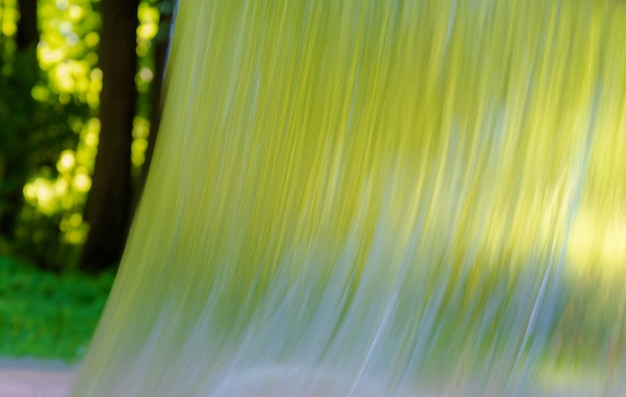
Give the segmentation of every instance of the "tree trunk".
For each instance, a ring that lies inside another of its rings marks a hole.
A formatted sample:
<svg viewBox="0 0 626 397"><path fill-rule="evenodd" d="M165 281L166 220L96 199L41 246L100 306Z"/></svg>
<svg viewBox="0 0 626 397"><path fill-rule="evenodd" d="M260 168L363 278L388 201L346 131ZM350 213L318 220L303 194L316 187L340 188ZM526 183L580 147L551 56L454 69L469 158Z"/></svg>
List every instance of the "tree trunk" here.
<svg viewBox="0 0 626 397"><path fill-rule="evenodd" d="M39 33L37 25L37 0L20 0L18 5L19 7L20 17L17 26L16 44L18 51L26 49L32 45L36 46L39 40Z"/></svg>
<svg viewBox="0 0 626 397"><path fill-rule="evenodd" d="M80 267L87 272L96 273L106 269L121 258L128 230L131 193L131 151L133 120L135 115L136 90L135 79L137 62L136 47L137 12L138 0L107 0L102 2L102 15L103 21L101 37L100 60L103 73L103 88L101 94L100 109L101 131L93 178L93 182L86 213L86 219L90 226L89 235L84 247Z"/></svg>
<svg viewBox="0 0 626 397"><path fill-rule="evenodd" d="M10 131L12 144L0 148L0 168L4 168L0 176L0 235L11 238L13 237L19 214L24 202L22 190L29 176L27 160L28 153L27 144L29 137L27 128L19 128L24 126L20 125L18 130ZM30 90L36 81L38 68L36 53L36 46L39 40L39 33L37 23L37 0L20 0L18 4L20 15L17 25L17 32L15 40L18 62L15 67L24 68L22 73L25 99L8 104L12 109L13 114L23 114L31 112L35 105L31 95ZM26 108L14 109L21 104L25 104Z"/></svg>

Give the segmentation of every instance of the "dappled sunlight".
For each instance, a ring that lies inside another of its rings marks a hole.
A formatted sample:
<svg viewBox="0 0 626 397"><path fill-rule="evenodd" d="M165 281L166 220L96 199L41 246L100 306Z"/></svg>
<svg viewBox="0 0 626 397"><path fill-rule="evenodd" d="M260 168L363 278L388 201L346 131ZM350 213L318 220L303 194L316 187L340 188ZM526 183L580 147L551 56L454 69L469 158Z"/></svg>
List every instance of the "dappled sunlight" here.
<svg viewBox="0 0 626 397"><path fill-rule="evenodd" d="M152 44L152 41L156 36L159 31L159 13L156 7L146 2L143 2L139 5L138 12L139 25L137 29L137 55L144 58L147 54Z"/></svg>
<svg viewBox="0 0 626 397"><path fill-rule="evenodd" d="M37 178L31 183L27 184L24 188L24 192L26 199L30 200L44 213L52 214L60 208L56 205L54 184L43 178Z"/></svg>
<svg viewBox="0 0 626 397"><path fill-rule="evenodd" d="M144 118L140 117L136 117L134 121L133 128L133 141L131 145L131 158L132 162L135 167L140 167L144 163L145 159L145 152L148 145L148 137L150 130L150 125L149 121Z"/></svg>
<svg viewBox="0 0 626 397"><path fill-rule="evenodd" d="M16 33L17 29L17 22L19 18L19 13L17 10L17 0L3 0L0 4L0 34L7 36L12 36Z"/></svg>
<svg viewBox="0 0 626 397"><path fill-rule="evenodd" d="M97 86L92 86L89 81L90 73L97 61L96 48L98 41L96 30L100 27L100 16L92 10L90 2L81 0L75 1L55 1L47 0L41 2L39 7L42 23L41 41L38 46L38 51L41 68L49 73L51 81L51 88L57 92L71 94L81 97L83 102L94 88L96 96L99 92Z"/></svg>
<svg viewBox="0 0 626 397"><path fill-rule="evenodd" d="M91 186L91 175L93 171L95 155L97 151L98 137L100 126L98 118L94 118L84 123L76 121L75 127L81 137L80 142L76 150L66 150L61 153L56 165L58 176L52 179L41 176L28 183L24 188L24 196L27 202L35 207L44 214L51 215L61 212L65 213L63 219L74 214L76 210L83 208L87 193ZM72 244L79 244L85 241L87 229L87 225L82 223L76 225L75 217L73 222L67 222L60 228L65 241Z"/></svg>
<svg viewBox="0 0 626 397"><path fill-rule="evenodd" d="M66 173L71 170L75 166L76 162L75 156L73 151L65 150L67 151L62 152L58 162L57 163L57 169L61 174Z"/></svg>
<svg viewBox="0 0 626 397"><path fill-rule="evenodd" d="M102 71L97 67L98 57L97 52L100 39L99 32L101 22L99 13L94 12L92 1L87 0L41 0L39 4L41 27L41 39L36 48L40 66L47 76L46 82L38 83L32 88L31 95L37 101L44 103L59 103L65 105L76 103L86 104L94 115L98 110L103 80ZM78 135L78 144L61 152L56 164L57 175L50 175L45 169L24 187L24 196L27 202L49 217L64 212L63 219L83 209L87 194L91 187L91 180L97 148L100 126L97 118L80 119L70 115L68 119L68 127ZM149 60L151 44L159 28L159 14L155 6L147 2L141 2L138 12L139 25L137 31L137 51L142 60L135 79L139 92L147 93L154 78L153 65ZM143 165L150 127L146 117L138 116L133 131L132 164L137 169ZM15 0L0 4L2 32L7 35L15 34L15 23L18 17ZM86 224L75 225L75 217L73 222L65 222L60 228L65 241L75 244L83 243L86 235Z"/></svg>

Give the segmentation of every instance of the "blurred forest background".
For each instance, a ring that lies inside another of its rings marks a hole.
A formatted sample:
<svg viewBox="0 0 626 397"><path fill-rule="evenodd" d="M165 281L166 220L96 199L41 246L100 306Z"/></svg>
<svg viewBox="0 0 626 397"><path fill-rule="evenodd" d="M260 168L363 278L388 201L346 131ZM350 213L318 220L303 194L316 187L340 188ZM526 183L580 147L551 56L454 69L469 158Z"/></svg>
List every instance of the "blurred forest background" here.
<svg viewBox="0 0 626 397"><path fill-rule="evenodd" d="M160 91L175 0L0 0L0 354L47 356L72 358L80 355L96 324L112 282L123 248L128 228L147 173L160 115Z"/></svg>

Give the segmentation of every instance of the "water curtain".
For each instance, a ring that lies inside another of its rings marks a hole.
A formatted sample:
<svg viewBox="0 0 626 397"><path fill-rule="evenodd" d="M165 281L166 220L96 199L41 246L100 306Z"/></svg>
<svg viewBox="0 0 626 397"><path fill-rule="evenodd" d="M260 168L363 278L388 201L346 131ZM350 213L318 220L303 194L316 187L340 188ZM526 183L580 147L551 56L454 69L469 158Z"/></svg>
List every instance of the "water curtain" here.
<svg viewBox="0 0 626 397"><path fill-rule="evenodd" d="M617 395L624 384L626 348L626 62L626 3L620 1L472 0L180 0L166 80L166 102L154 161L114 288L80 374L74 396L382 396L461 395Z"/></svg>

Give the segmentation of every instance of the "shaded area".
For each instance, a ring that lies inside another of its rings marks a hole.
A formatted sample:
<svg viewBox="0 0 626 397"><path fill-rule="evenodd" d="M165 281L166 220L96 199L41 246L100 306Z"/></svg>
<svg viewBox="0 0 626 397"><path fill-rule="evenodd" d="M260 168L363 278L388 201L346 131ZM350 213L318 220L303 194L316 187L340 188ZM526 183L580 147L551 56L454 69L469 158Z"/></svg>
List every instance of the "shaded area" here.
<svg viewBox="0 0 626 397"><path fill-rule="evenodd" d="M137 9L140 0L110 0L102 3L102 43L100 47L100 64L103 74L103 86L100 102L100 111L101 128L93 178L93 183L87 207L86 220L91 227L82 253L81 262L83 270L93 273L99 273L118 260L122 254L131 217L131 152L133 121L136 113L135 108L137 93L134 83L137 63L136 51Z"/></svg>

